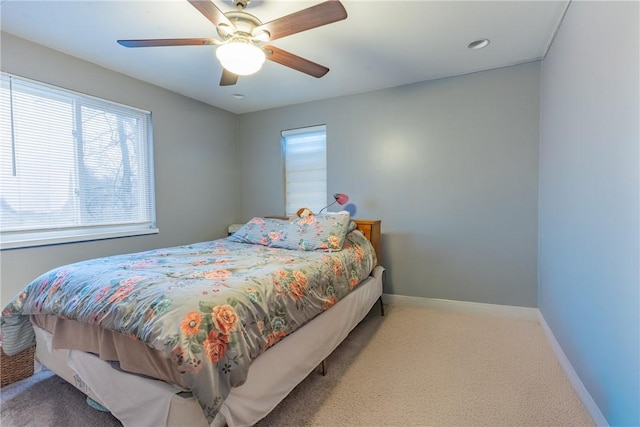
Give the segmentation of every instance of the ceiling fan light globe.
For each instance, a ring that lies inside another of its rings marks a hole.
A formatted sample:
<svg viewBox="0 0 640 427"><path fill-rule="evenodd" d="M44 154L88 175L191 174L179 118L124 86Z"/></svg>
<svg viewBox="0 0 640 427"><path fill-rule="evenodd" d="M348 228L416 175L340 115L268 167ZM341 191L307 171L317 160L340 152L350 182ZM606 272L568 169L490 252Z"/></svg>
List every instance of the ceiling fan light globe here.
<svg viewBox="0 0 640 427"><path fill-rule="evenodd" d="M216 51L216 56L226 70L237 75L250 75L260 70L265 60L265 53L259 48L252 44L244 42L231 42L218 47Z"/></svg>

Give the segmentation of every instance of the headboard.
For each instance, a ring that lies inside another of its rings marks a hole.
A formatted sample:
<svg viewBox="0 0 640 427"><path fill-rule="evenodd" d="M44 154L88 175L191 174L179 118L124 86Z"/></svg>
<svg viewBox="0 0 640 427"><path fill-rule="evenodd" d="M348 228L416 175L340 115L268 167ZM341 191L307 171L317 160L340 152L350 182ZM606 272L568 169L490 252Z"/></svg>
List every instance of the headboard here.
<svg viewBox="0 0 640 427"><path fill-rule="evenodd" d="M357 224L358 228L372 244L376 253L378 263L380 263L381 257L380 245L381 229L381 220L362 220L354 219L354 222Z"/></svg>

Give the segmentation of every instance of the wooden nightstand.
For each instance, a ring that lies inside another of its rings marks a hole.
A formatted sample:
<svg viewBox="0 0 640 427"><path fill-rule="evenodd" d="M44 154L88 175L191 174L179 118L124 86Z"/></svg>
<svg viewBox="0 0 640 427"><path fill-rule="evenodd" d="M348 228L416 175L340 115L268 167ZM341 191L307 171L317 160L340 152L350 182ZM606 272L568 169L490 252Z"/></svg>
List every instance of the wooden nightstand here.
<svg viewBox="0 0 640 427"><path fill-rule="evenodd" d="M381 220L366 220L354 219L357 225L357 229L361 231L365 236L369 240L370 240L378 256L378 264L380 261L380 248L381 226Z"/></svg>

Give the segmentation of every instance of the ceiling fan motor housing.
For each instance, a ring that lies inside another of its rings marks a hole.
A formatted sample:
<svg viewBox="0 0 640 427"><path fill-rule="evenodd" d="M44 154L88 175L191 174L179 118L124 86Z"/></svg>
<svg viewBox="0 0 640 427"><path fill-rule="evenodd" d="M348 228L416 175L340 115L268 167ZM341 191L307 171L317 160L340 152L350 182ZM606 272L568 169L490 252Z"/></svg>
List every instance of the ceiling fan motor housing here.
<svg viewBox="0 0 640 427"><path fill-rule="evenodd" d="M254 29L263 24L256 16L240 10L225 13L225 15L233 25L235 28L222 24L217 26L217 32L225 42L235 36L240 36L249 39L253 42L264 41L268 41L268 32L264 31L259 31L259 34L253 34Z"/></svg>

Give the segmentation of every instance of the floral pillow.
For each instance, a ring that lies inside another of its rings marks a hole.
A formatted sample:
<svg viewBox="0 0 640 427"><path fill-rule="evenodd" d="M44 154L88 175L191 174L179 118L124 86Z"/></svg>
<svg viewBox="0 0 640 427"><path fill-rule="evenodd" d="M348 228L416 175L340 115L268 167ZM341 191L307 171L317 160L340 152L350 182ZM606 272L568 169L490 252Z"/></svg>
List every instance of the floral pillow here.
<svg viewBox="0 0 640 427"><path fill-rule="evenodd" d="M311 250L330 250L334 251L341 250L349 227L350 219L348 212L344 211L336 213L329 213L322 215L312 215L295 218L290 221L286 236L283 240L284 246L278 246L288 248L308 251Z"/></svg>
<svg viewBox="0 0 640 427"><path fill-rule="evenodd" d="M275 246L275 244L283 239L286 235L289 224L288 220L255 217L227 238L232 241L241 243L258 244L266 246Z"/></svg>
<svg viewBox="0 0 640 427"><path fill-rule="evenodd" d="M265 246L305 251L320 250L329 250L336 251L341 250L349 227L350 220L348 211L329 213L322 215L313 215L286 220L263 218L254 218L227 238L233 241L243 243L260 244Z"/></svg>

